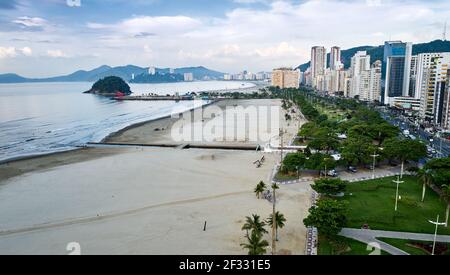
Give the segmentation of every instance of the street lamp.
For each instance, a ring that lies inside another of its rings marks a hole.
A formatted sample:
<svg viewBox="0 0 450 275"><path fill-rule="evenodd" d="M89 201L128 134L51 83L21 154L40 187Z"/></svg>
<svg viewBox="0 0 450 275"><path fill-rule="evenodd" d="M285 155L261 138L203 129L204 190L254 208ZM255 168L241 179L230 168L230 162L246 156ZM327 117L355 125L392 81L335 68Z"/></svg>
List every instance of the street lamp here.
<svg viewBox="0 0 450 275"><path fill-rule="evenodd" d="M375 153L372 155L370 155L374 158L373 159L372 179L375 179L375 172L376 158L380 156L378 153L377 155L375 150Z"/></svg>
<svg viewBox="0 0 450 275"><path fill-rule="evenodd" d="M435 231L433 244L432 255L435 255L435 251L437 236L438 230L438 226L444 226L447 224L443 223L439 223L439 219L440 217L438 214L437 219L437 221L436 222L432 221L428 221L432 224L436 225Z"/></svg>
<svg viewBox="0 0 450 275"><path fill-rule="evenodd" d="M396 213L398 211L398 207L399 191L399 185L402 183L404 183L404 181L400 181L400 177L398 175L398 179L395 181L396 180L392 181L397 184L396 193L395 209Z"/></svg>

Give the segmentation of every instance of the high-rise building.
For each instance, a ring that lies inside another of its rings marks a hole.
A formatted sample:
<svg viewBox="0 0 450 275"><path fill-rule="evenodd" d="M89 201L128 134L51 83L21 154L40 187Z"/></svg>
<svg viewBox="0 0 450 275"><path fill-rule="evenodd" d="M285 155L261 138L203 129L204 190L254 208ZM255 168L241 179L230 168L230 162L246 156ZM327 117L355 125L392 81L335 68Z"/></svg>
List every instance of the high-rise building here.
<svg viewBox="0 0 450 275"><path fill-rule="evenodd" d="M444 116L444 101L448 77L448 70L450 67L450 52L434 54L429 61L425 61L428 68L424 70L423 74L424 82L421 89L422 92L421 97L421 107L420 114L421 118L430 123L437 125L442 123Z"/></svg>
<svg viewBox="0 0 450 275"><path fill-rule="evenodd" d="M156 73L156 68L154 67L150 67L148 71L149 75L155 75Z"/></svg>
<svg viewBox="0 0 450 275"><path fill-rule="evenodd" d="M376 101L381 101L381 91L382 69L382 63L379 59L372 64L370 71L369 78L369 92L368 96L366 100L371 102Z"/></svg>
<svg viewBox="0 0 450 275"><path fill-rule="evenodd" d="M194 81L194 77L193 73L184 73L184 81L189 82Z"/></svg>
<svg viewBox="0 0 450 275"><path fill-rule="evenodd" d="M174 74L175 73L175 69L171 68L170 67L169 72L170 74Z"/></svg>
<svg viewBox="0 0 450 275"><path fill-rule="evenodd" d="M311 53L311 67L310 65L311 70L312 86L315 88L319 88L319 89L324 86L323 84L325 72L327 64L327 56L326 49L322 46L316 46L312 48Z"/></svg>
<svg viewBox="0 0 450 275"><path fill-rule="evenodd" d="M330 57L330 69L333 70L337 70L340 68L341 64L341 51L340 47L335 46L331 48Z"/></svg>
<svg viewBox="0 0 450 275"><path fill-rule="evenodd" d="M446 86L443 98L443 111L441 124L442 128L447 129L445 130L450 130L450 69L448 70L447 71L447 79Z"/></svg>
<svg viewBox="0 0 450 275"><path fill-rule="evenodd" d="M369 85L368 80L368 71L370 71L370 55L367 55L367 51L359 51L351 58L351 63L350 74L352 78L352 83L351 90L349 96L353 98L360 96L360 94L365 88L367 91ZM368 94L368 91L364 93Z"/></svg>
<svg viewBox="0 0 450 275"><path fill-rule="evenodd" d="M277 69L273 70L272 77L272 86L277 87L279 87L283 89L286 88L298 88L299 86L300 76L300 72L297 70L293 70L290 68L279 68L281 69Z"/></svg>
<svg viewBox="0 0 450 275"><path fill-rule="evenodd" d="M384 95L382 99L384 104L392 105L394 97L409 96L410 75L412 54L412 43L404 43L400 41L390 41L385 43L384 50L384 64L386 73Z"/></svg>

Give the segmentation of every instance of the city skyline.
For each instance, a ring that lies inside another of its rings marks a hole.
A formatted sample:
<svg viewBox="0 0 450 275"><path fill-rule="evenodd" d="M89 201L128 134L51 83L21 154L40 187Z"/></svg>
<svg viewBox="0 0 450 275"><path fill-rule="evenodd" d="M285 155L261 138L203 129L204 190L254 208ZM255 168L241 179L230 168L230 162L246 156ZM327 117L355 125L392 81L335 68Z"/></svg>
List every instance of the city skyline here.
<svg viewBox="0 0 450 275"><path fill-rule="evenodd" d="M42 77L65 74L81 69L91 69L105 64L113 66L132 64L142 66L171 67L195 66L200 65L227 73L235 73L245 69L254 72L269 71L274 67L297 66L310 60L310 46L323 45L328 50L337 44L343 49L364 45L377 46L388 40L400 40L418 43L442 38L443 25L450 10L450 4L445 1L437 1L431 6L425 1L315 1L230 0L209 2L202 1L134 1L129 3L121 0L99 1L68 1L76 5L70 6L66 0L46 0L36 6L27 0L11 0L0 3L0 73L14 72L27 77Z"/></svg>

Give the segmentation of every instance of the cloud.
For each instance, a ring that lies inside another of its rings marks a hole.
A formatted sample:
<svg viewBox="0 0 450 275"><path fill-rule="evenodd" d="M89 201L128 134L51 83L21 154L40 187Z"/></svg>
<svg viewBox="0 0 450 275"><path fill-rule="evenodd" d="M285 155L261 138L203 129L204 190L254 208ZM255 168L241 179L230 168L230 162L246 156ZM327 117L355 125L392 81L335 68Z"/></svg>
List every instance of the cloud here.
<svg viewBox="0 0 450 275"><path fill-rule="evenodd" d="M282 66L294 66L309 61L311 46L322 45L328 48L335 45L347 48L364 45L381 45L386 40L393 39L419 43L441 38L444 20L449 19L450 1L394 0L238 0L223 1L219 11L208 5L202 5L195 1L178 0L176 12L166 1L156 0L151 3L146 0L133 1L129 9L124 10L125 0L111 0L82 3L100 8L96 10L83 9L83 14L76 10L65 7L63 12L57 16L48 9L27 10L26 14L40 17L27 16L16 18L17 14L12 19L4 18L0 24L0 44L14 43L16 54L23 55L20 49L27 45L33 48L33 55L40 58L41 63L58 64L59 60L50 57L72 57L64 61L64 70L79 69L96 66L100 62L110 65L121 65L128 63L144 66L157 65L169 67L203 65L221 71L236 72L241 70L260 71ZM108 11L107 17L97 14L101 7ZM86 53L96 52L96 59L89 60ZM45 0L63 6L65 0ZM59 41L48 45L36 41ZM24 66L27 71L40 66ZM47 49L61 49L48 54ZM14 37L25 41L9 40ZM82 60L77 57L82 55L87 56ZM55 73L61 68L54 66ZM45 18L53 18L49 23ZM31 30L43 30L38 33ZM30 31L24 35L23 30ZM198 9L198 13L191 10Z"/></svg>
<svg viewBox="0 0 450 275"><path fill-rule="evenodd" d="M54 58L65 58L69 57L66 53L61 50L57 49L58 50L47 50L47 56Z"/></svg>
<svg viewBox="0 0 450 275"><path fill-rule="evenodd" d="M16 49L13 47L0 47L0 59L7 58L11 58L16 56L17 54Z"/></svg>
<svg viewBox="0 0 450 275"><path fill-rule="evenodd" d="M200 20L185 16L159 16L155 17L147 16L139 16L124 20L115 24L87 23L88 28L96 30L103 30L108 32L112 31L117 34L125 34L140 37L147 36L179 34L199 27L201 24Z"/></svg>
<svg viewBox="0 0 450 275"><path fill-rule="evenodd" d="M21 16L11 22L17 25L18 25L20 29L30 31L43 31L44 29L47 25L47 20L44 19L39 17L37 17Z"/></svg>
<svg viewBox="0 0 450 275"><path fill-rule="evenodd" d="M31 48L29 47L25 47L18 49L14 47L0 47L0 59L10 58L14 58L20 55L20 54L24 56L28 57L32 56L33 52Z"/></svg>
<svg viewBox="0 0 450 275"><path fill-rule="evenodd" d="M31 48L29 47L22 47L24 48L20 49L21 53L26 56L32 56L33 52Z"/></svg>

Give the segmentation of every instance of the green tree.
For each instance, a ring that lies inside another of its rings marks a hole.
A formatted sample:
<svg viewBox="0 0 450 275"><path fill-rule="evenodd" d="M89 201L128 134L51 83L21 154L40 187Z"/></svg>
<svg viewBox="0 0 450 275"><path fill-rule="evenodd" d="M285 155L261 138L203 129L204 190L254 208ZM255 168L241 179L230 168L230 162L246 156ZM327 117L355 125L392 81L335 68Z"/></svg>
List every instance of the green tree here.
<svg viewBox="0 0 450 275"><path fill-rule="evenodd" d="M267 246L268 248L269 244L267 241L262 239L262 235L261 235L254 231L252 231L251 235L247 237L247 243L242 243L241 245L243 248L248 250L248 255L254 256L263 255L267 252Z"/></svg>
<svg viewBox="0 0 450 275"><path fill-rule="evenodd" d="M384 151L386 155L387 155L389 159L396 159L400 161L402 166L401 171L401 176L403 176L404 166L405 162L410 161L417 161L422 158L427 156L427 150L425 145L419 141L410 140L408 139L403 139L393 138L386 141L384 147Z"/></svg>
<svg viewBox="0 0 450 275"><path fill-rule="evenodd" d="M450 182L450 157L446 157L448 158L433 159L426 164L424 168L425 169L427 169L431 170L432 177L433 179L433 183L437 185L437 186L441 186Z"/></svg>
<svg viewBox="0 0 450 275"><path fill-rule="evenodd" d="M249 234L247 233L250 231L256 232L257 234L262 235L269 232L265 229L266 222L262 221L259 215L253 214L252 217L246 217L246 221L242 228L242 230L245 230L246 232L247 238Z"/></svg>
<svg viewBox="0 0 450 275"><path fill-rule="evenodd" d="M342 180L338 178L322 178L324 179L319 179L315 181L313 185L310 186L314 189L312 190L314 190L320 194L331 195L335 195L339 193L345 192L348 182Z"/></svg>
<svg viewBox="0 0 450 275"><path fill-rule="evenodd" d="M313 170L317 170L319 173L326 168L327 170L334 169L336 166L336 162L335 162L333 157L329 155L318 153L314 154L313 153L305 163L305 168Z"/></svg>
<svg viewBox="0 0 450 275"><path fill-rule="evenodd" d="M287 154L283 161L283 172L298 172L298 169L302 169L304 167L306 160L306 156L302 153L290 153L288 154Z"/></svg>
<svg viewBox="0 0 450 275"><path fill-rule="evenodd" d="M355 166L361 164L368 164L371 160L371 156L377 149L371 142L367 137L362 136L358 138L350 138L344 142L343 147L341 151L342 158L344 163L348 166Z"/></svg>
<svg viewBox="0 0 450 275"><path fill-rule="evenodd" d="M266 184L262 181L260 181L257 185L254 190L255 193L257 198L260 199L261 194L266 190Z"/></svg>
<svg viewBox="0 0 450 275"><path fill-rule="evenodd" d="M122 78L114 76L110 76L99 80L95 82L90 91L91 93L100 94L109 94L114 94L117 92L121 92L127 95L131 94L131 90L129 86Z"/></svg>
<svg viewBox="0 0 450 275"><path fill-rule="evenodd" d="M393 138L399 135L400 131L401 130L397 127L392 125L387 122L383 122L385 123L376 124L374 125L372 130L373 138L378 141L378 145L381 146L384 141L385 140L389 138Z"/></svg>
<svg viewBox="0 0 450 275"><path fill-rule="evenodd" d="M332 237L337 235L347 223L347 217L346 219L348 203L344 201L342 202L334 200L327 199L323 199L318 202L316 207L312 207L309 211L309 216L303 220L306 227L316 227L320 233L328 237Z"/></svg>
<svg viewBox="0 0 450 275"><path fill-rule="evenodd" d="M275 223L276 237L276 241L278 241L278 229L280 229L284 227L285 225L286 219L283 214L277 211L275 214ZM267 222L268 224L269 225L273 227L274 226L273 221L274 223L273 215L272 213L269 217Z"/></svg>

